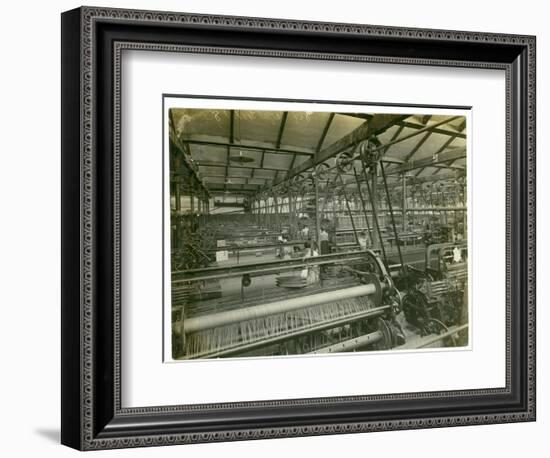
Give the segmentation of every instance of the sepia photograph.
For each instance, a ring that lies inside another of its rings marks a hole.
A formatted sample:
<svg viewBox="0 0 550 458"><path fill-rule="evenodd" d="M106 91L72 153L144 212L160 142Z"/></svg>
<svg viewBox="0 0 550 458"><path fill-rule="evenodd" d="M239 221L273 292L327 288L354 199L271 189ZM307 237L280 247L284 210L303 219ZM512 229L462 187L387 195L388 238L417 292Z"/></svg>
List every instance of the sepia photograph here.
<svg viewBox="0 0 550 458"><path fill-rule="evenodd" d="M468 425L497 430L503 424L537 421L536 378L536 193L537 45L536 26L523 30L516 11L508 24L493 25L494 9L426 17L403 2L392 22L361 9L339 7L336 16L306 7L301 16L294 3L289 13L238 8L200 13L199 5L187 12L77 6L61 14L61 35L54 33L61 64L53 76L61 85L60 126L46 125L45 132L61 145L61 161L51 161L55 170L39 167L39 174L62 178L56 186L57 210L37 209L47 215L62 213L54 228L61 246L61 283L48 281L61 305L61 321L41 327L61 330L61 353L51 363L62 367L50 386L57 394L55 423L36 424L35 433L77 450L121 449L207 443L214 453L227 442L299 437L268 454L296 456L317 440L328 456L365 447L358 442L367 432L371 453L387 452L386 430L409 437L402 451L425 450L427 429L447 429L431 449L475 455L479 432L468 432L472 440L448 439ZM523 451L525 440L501 441L499 451ZM14 299L26 297L30 277L23 266L23 287L14 287ZM19 199L10 199L19 212L29 213ZM7 352L20 361L31 350ZM506 425L523 435L528 425ZM27 406L28 389L14 416ZM20 150L22 135L15 135L14 151ZM12 341L24 341L18 325ZM17 259L27 260L15 242ZM14 190L23 181L14 174ZM455 450L448 443L468 445Z"/></svg>
<svg viewBox="0 0 550 458"><path fill-rule="evenodd" d="M271 357L379 351L445 351L469 348L469 336L468 163L468 109L305 103L246 102L229 99L205 99L204 105L174 96L164 112L164 172L165 334L165 358L172 361L218 358Z"/></svg>

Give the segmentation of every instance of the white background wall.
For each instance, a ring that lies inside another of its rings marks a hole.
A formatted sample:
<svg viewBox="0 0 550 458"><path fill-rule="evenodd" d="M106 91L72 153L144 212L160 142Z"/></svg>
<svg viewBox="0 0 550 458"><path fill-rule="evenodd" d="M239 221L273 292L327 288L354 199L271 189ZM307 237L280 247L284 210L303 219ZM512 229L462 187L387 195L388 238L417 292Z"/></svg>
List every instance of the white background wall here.
<svg viewBox="0 0 550 458"><path fill-rule="evenodd" d="M25 1L4 3L2 7L0 91L0 308L0 452L4 456L73 456L77 453L59 445L60 293L60 12L80 5L75 0L54 2ZM544 2L534 0L487 2L464 0L459 2L394 0L390 2L373 2L342 0L328 2L287 0L269 2L208 0L130 0L98 1L93 4L106 6L299 19L526 34L538 35L538 212L538 276L539 280L538 315L538 421L534 423L289 439L104 452L111 456L171 456L214 457L298 456L302 454L327 457L355 455L471 457L486 454L497 457L544 455L548 444L543 439L550 426L550 403L548 393L548 356L550 315L548 311L549 294L544 282L550 271L547 266L549 220L546 199L550 191L550 181L544 177L550 172L549 141L545 127L549 122L550 36Z"/></svg>

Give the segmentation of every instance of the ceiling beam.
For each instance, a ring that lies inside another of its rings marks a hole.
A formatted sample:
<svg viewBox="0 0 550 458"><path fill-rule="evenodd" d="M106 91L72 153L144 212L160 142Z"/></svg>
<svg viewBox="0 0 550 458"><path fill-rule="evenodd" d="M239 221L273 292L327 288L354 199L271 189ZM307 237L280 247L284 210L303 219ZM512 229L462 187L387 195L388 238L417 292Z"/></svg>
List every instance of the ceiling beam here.
<svg viewBox="0 0 550 458"><path fill-rule="evenodd" d="M432 115L425 115L421 117L421 122L423 125L427 125L427 123L432 117Z"/></svg>
<svg viewBox="0 0 550 458"><path fill-rule="evenodd" d="M383 156L381 160L386 163L395 164L403 164L406 162L402 159L401 159L391 156Z"/></svg>
<svg viewBox="0 0 550 458"><path fill-rule="evenodd" d="M428 131L418 142L413 149L409 152L405 158L405 163L409 162L409 161L418 151L421 147L428 139L431 135L433 131Z"/></svg>
<svg viewBox="0 0 550 458"><path fill-rule="evenodd" d="M234 122L235 114L234 110L230 110L230 117L229 138L229 144L234 143ZM225 173L226 179L228 178L229 174L230 156L230 152L231 148L227 145L226 165L225 169Z"/></svg>
<svg viewBox="0 0 550 458"><path fill-rule="evenodd" d="M452 165L456 162L456 159L454 159L446 163L445 167L441 167L436 170L432 173L432 175L436 175L438 173L442 170L446 168L454 168L456 167Z"/></svg>
<svg viewBox="0 0 550 458"><path fill-rule="evenodd" d="M457 160L466 157L466 148L456 148L428 157L421 159L410 161L392 170L389 174L401 173L408 172L412 170L424 167L433 167L453 160Z"/></svg>
<svg viewBox="0 0 550 458"><path fill-rule="evenodd" d="M280 171L285 171L289 170L283 167L277 168L272 167L250 166L233 164L229 164L231 168L248 169L257 170ZM226 166L225 162L211 161L199 161L196 163L200 166L209 167L222 167L222 168Z"/></svg>
<svg viewBox="0 0 550 458"><path fill-rule="evenodd" d="M389 160L390 159L386 155L388 151L394 144L393 142L398 139L399 135L401 134L405 127L401 125L392 136L389 143L390 143L384 150L382 157L383 162L388 162L389 164L388 168L392 166L392 162L395 163L403 163L404 161L397 162Z"/></svg>
<svg viewBox="0 0 550 458"><path fill-rule="evenodd" d="M351 132L329 146L318 152L312 157L305 161L296 168L291 167L285 179L289 179L333 157L337 154L351 147L355 146L362 141L370 137L381 133L397 123L406 119L409 115L376 114L370 120L363 123ZM277 180L277 184L283 180Z"/></svg>
<svg viewBox="0 0 550 458"><path fill-rule="evenodd" d="M463 134L453 130L440 127L434 127L431 132L444 135L450 135L452 136L456 135L460 138L466 138L466 134ZM422 129L428 126L421 123L417 123L412 121L404 121L399 124L407 128L416 129Z"/></svg>
<svg viewBox="0 0 550 458"><path fill-rule="evenodd" d="M223 142L206 141L194 140L181 140L181 141L191 145L215 146L222 147L226 147L235 148L243 150L262 151L271 153L276 154L294 154L308 156L314 156L316 152L310 151L305 151L285 149L278 149L274 147L270 147L231 143Z"/></svg>
<svg viewBox="0 0 550 458"><path fill-rule="evenodd" d="M360 119L369 120L374 116L373 114L363 113L354 113L342 112L338 112L339 115L352 117Z"/></svg>
<svg viewBox="0 0 550 458"><path fill-rule="evenodd" d="M289 166L289 169L287 171L286 178L289 178L290 172L293 170L296 159L296 157L298 156L294 155ZM277 180L277 182L281 181L283 180Z"/></svg>
<svg viewBox="0 0 550 458"><path fill-rule="evenodd" d="M458 134L457 134L450 136L446 141L434 154L436 155L447 149L454 141L458 136ZM466 119L465 117L463 121L458 128L459 132L461 132L465 129L466 125ZM424 167L417 172L416 176L420 175L423 171ZM435 170L434 174L438 172L439 172L439 170ZM454 161L453 161L449 163L451 166Z"/></svg>
<svg viewBox="0 0 550 458"><path fill-rule="evenodd" d="M284 111L286 112L283 112L280 125L276 142L276 149L280 148L283 135L288 115L288 111Z"/></svg>
<svg viewBox="0 0 550 458"><path fill-rule="evenodd" d="M399 135L401 134L405 127L402 125L400 126L399 126L395 133L392 136L390 140L390 143L398 139ZM392 143L384 149L384 156L393 145L393 143Z"/></svg>
<svg viewBox="0 0 550 458"><path fill-rule="evenodd" d="M209 178L225 178L223 177L230 179L250 179L252 178L248 176L236 175L214 174L208 174L203 177L203 180L207 180L207 182ZM255 179L264 180L271 180L275 178L272 178L258 177Z"/></svg>
<svg viewBox="0 0 550 458"><path fill-rule="evenodd" d="M230 122L229 139L229 143L234 143L234 126L235 116L235 112L234 110L230 110Z"/></svg>
<svg viewBox="0 0 550 458"><path fill-rule="evenodd" d="M316 153L319 153L325 140L327 134L329 130L335 115L333 111L329 116L317 145L316 149Z"/></svg>

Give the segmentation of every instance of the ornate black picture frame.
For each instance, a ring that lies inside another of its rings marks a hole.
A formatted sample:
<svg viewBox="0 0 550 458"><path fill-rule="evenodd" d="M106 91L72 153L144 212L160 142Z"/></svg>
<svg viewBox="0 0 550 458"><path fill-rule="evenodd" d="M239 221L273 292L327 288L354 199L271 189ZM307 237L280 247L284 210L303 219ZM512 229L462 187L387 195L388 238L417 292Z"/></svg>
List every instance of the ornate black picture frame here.
<svg viewBox="0 0 550 458"><path fill-rule="evenodd" d="M82 450L392 430L525 421L535 421L535 37L527 36L268 19L82 7L62 14L62 444ZM507 166L506 262L507 382L505 388L329 398L134 408L121 407L120 316L120 146L117 140L120 127L120 53L124 49L311 59L498 69L506 71L506 144Z"/></svg>

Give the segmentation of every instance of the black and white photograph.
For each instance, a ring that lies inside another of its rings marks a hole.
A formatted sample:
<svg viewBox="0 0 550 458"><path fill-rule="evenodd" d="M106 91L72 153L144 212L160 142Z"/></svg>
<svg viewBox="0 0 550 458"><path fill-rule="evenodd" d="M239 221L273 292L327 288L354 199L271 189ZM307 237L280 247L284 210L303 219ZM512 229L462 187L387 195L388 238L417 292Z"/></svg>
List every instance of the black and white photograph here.
<svg viewBox="0 0 550 458"><path fill-rule="evenodd" d="M279 103L254 101L259 108L243 108L243 101L218 100L219 108L195 108L187 108L184 99L172 97L165 118L165 196L165 257L169 257L169 271L165 273L165 317L171 320L168 359L173 361L212 358L269 357L293 355L316 355L351 352L467 349L471 343L469 338L468 153L468 110L406 107L307 103Z"/></svg>

